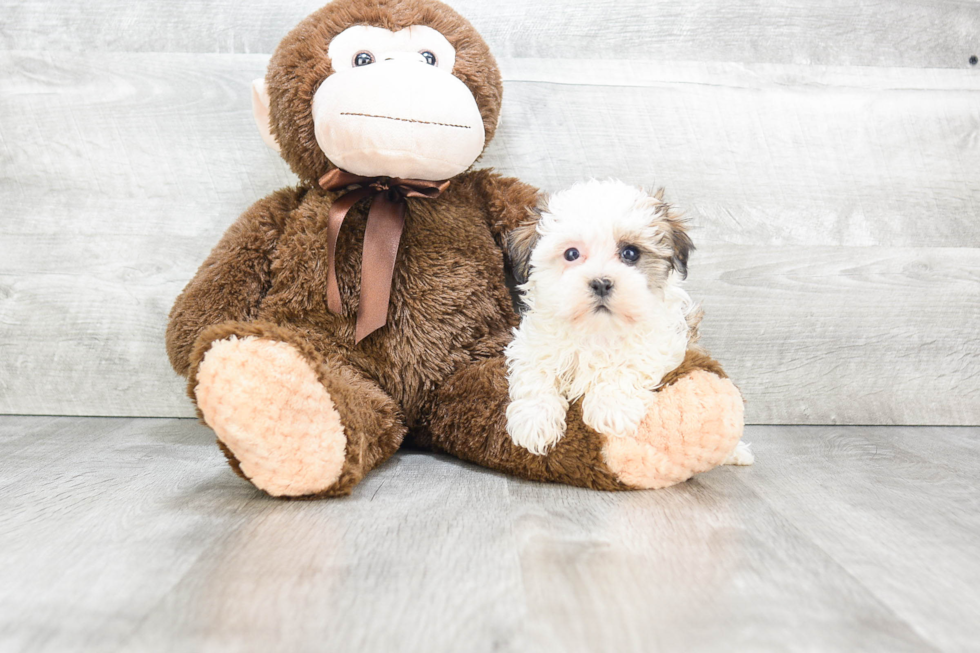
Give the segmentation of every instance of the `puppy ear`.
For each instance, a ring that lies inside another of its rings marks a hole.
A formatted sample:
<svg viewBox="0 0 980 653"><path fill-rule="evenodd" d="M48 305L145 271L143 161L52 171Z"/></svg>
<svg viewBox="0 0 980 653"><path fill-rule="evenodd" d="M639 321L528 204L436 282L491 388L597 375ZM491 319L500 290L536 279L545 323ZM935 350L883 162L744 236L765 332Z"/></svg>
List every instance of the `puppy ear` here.
<svg viewBox="0 0 980 653"><path fill-rule="evenodd" d="M696 249L687 231L686 222L672 208L670 204L664 201L664 188L660 187L654 192L649 194L654 214L666 227L673 252L670 259L672 267L684 280L687 276L689 255Z"/></svg>
<svg viewBox="0 0 980 653"><path fill-rule="evenodd" d="M532 216L527 220L508 233L506 247L513 275L519 284L523 284L527 282L530 272L530 261L533 250L537 243L539 236L537 230L537 224L541 212L537 209L531 209Z"/></svg>
<svg viewBox="0 0 980 653"><path fill-rule="evenodd" d="M691 252L696 249L687 231L684 221L677 217L673 216L669 216L666 221L670 228L670 234L673 251L671 258L671 263L674 269L680 274L682 279L686 279L688 270L688 261Z"/></svg>

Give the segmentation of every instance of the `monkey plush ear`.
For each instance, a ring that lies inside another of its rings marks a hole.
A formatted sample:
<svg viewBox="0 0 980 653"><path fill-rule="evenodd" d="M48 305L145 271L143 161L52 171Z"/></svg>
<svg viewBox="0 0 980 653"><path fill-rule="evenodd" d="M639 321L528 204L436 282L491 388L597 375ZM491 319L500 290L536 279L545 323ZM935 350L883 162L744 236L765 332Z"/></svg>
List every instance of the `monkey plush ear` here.
<svg viewBox="0 0 980 653"><path fill-rule="evenodd" d="M522 223L507 235L507 251L511 266L512 272L519 285L527 282L530 272L530 261L533 250L538 241L537 220L541 215L534 209L532 218Z"/></svg>
<svg viewBox="0 0 980 653"><path fill-rule="evenodd" d="M263 141L271 148L278 152L281 149L271 132L270 111L270 102L264 78L260 78L253 81L252 86L252 101L253 115Z"/></svg>

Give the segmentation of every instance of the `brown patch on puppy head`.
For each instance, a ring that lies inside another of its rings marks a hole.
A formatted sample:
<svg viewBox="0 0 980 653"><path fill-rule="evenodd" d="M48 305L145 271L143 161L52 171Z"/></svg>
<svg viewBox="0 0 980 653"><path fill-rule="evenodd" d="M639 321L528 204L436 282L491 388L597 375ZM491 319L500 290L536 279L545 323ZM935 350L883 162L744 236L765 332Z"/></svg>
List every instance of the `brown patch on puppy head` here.
<svg viewBox="0 0 980 653"><path fill-rule="evenodd" d="M670 274L673 268L672 264L669 258L665 258L655 255L650 255L648 249L641 257L635 266L643 275L651 292L655 292L665 287Z"/></svg>
<svg viewBox="0 0 980 653"><path fill-rule="evenodd" d="M673 267L683 278L687 278L689 256L692 251L696 249L687 231L684 221L678 217L672 216L668 216L665 222L670 226L672 246L674 251L671 261Z"/></svg>
<svg viewBox="0 0 980 653"><path fill-rule="evenodd" d="M654 224L664 235L664 242L671 250L669 261L672 269L678 272L682 279L687 278L688 264L690 253L696 249L687 231L686 221L673 208L669 203L663 201L664 189L659 187L651 196L651 205L654 215Z"/></svg>
<svg viewBox="0 0 980 653"><path fill-rule="evenodd" d="M521 223L507 234L506 249L512 272L518 284L527 283L530 272L530 260L534 249L539 239L539 235L537 231L537 222L540 217L540 209L535 208L528 210L532 217L526 221Z"/></svg>
<svg viewBox="0 0 980 653"><path fill-rule="evenodd" d="M329 162L317 144L312 113L312 100L320 84L335 71L328 56L328 48L333 38L352 25L369 25L395 31L414 25L424 25L439 31L456 49L456 60L452 73L467 86L475 98L483 120L487 145L491 141L497 125L503 89L498 66L486 43L469 22L448 6L435 0L376 0L370 4L357 0L336 0L307 17L283 39L272 56L266 78L270 99L270 115L272 132L280 146L282 156L304 183L312 186L328 170Z"/></svg>

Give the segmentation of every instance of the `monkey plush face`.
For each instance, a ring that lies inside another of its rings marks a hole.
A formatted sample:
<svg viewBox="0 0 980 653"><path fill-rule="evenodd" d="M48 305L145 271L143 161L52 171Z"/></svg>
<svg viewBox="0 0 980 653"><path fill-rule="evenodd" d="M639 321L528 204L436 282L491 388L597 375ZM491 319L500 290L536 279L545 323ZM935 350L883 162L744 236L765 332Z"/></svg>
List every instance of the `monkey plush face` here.
<svg viewBox="0 0 980 653"><path fill-rule="evenodd" d="M316 139L321 149L335 165L354 174L437 180L450 178L466 170L483 151L485 139L483 123L475 98L463 82L451 74L455 59L455 49L443 35L428 26L411 26L396 32L377 27L361 25L349 28L333 39L328 50L335 72L321 84L313 98L313 117Z"/></svg>
<svg viewBox="0 0 980 653"><path fill-rule="evenodd" d="M266 141L277 148L304 182L312 184L332 165L359 175L443 180L467 170L479 157L495 131L502 92L498 68L485 43L467 21L441 3L433 0L336 0L306 19L283 41L272 58L266 80L254 86L253 105L260 128L264 128Z"/></svg>

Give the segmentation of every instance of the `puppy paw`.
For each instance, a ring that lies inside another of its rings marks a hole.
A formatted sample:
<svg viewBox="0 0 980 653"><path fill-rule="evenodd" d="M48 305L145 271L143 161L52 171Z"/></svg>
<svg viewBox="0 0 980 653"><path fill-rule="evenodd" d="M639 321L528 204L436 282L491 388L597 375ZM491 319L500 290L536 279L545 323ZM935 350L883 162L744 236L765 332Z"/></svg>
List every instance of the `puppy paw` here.
<svg viewBox="0 0 980 653"><path fill-rule="evenodd" d="M513 400L507 408L507 430L513 443L537 455L544 455L564 436L566 425L565 420L567 408L560 400L534 398Z"/></svg>
<svg viewBox="0 0 980 653"><path fill-rule="evenodd" d="M594 430L602 434L620 437L627 437L635 435L647 411L647 403L644 396L612 395L605 392L588 393L583 400L583 421Z"/></svg>
<svg viewBox="0 0 980 653"><path fill-rule="evenodd" d="M734 450L727 457L723 464L725 465L744 466L748 466L754 464L754 455L750 448L750 444L745 442L739 441Z"/></svg>

